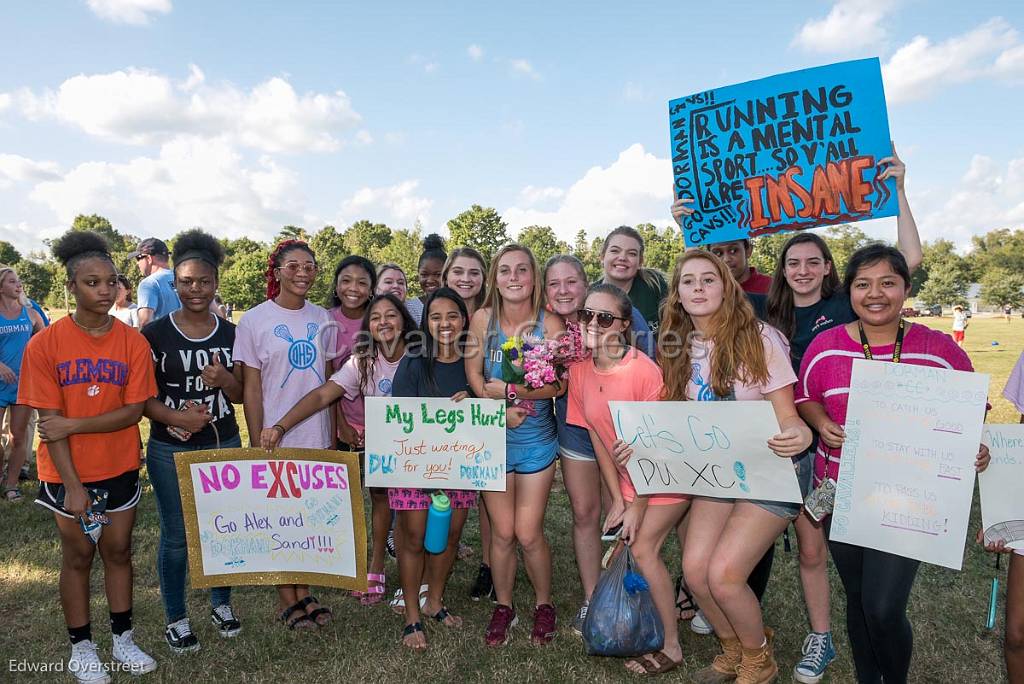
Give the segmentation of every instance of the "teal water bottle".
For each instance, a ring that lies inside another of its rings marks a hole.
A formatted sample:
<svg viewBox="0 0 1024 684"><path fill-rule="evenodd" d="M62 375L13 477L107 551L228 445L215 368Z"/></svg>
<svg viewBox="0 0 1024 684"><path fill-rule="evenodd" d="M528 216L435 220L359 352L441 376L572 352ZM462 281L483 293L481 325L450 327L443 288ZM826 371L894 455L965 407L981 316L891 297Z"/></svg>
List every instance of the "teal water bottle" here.
<svg viewBox="0 0 1024 684"><path fill-rule="evenodd" d="M440 490L431 495L432 502L428 511L424 543L426 551L433 554L443 553L447 547L451 518L451 506L449 498Z"/></svg>

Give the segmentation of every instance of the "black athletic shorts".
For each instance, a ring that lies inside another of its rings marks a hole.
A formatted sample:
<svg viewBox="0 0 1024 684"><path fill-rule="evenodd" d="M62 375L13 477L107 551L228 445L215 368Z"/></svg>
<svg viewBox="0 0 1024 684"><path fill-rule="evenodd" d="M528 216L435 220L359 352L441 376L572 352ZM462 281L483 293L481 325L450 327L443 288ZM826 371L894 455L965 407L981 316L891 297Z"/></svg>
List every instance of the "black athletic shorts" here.
<svg viewBox="0 0 1024 684"><path fill-rule="evenodd" d="M86 488L105 489L108 493L106 513L129 510L137 505L141 497L141 489L138 470L131 470L115 477L99 481L83 483ZM39 492L34 502L68 519L74 517L57 504L58 491L62 485L58 483L40 482Z"/></svg>

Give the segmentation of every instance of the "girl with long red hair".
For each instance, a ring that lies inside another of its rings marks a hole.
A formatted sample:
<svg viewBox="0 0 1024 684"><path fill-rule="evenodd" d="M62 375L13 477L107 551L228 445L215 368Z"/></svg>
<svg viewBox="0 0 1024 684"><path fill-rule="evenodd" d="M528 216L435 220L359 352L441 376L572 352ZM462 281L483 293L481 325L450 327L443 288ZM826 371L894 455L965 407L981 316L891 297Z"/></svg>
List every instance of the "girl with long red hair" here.
<svg viewBox="0 0 1024 684"><path fill-rule="evenodd" d="M757 320L748 299L723 261L709 252L693 250L680 256L673 272L659 330L658 357L665 384L664 401L770 400L780 429L767 444L780 457L791 458L804 453L811 441L811 432L797 414L792 393L796 377L789 362L788 344L777 330ZM778 673L772 650L772 632L764 626L759 602L747 583L748 575L768 548L800 511L800 504L701 497L693 497L683 553L684 574L693 593L720 640L723 652L694 678L699 682L737 681L746 684L771 680ZM630 451L619 443L616 450L625 459Z"/></svg>

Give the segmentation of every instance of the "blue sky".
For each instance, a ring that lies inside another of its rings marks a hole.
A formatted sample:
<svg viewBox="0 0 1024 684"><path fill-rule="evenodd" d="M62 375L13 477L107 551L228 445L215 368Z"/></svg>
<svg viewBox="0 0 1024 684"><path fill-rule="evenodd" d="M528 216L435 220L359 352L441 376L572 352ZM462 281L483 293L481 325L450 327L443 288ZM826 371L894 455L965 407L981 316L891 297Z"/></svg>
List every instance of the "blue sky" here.
<svg viewBox="0 0 1024 684"><path fill-rule="evenodd" d="M948 237L965 246L973 233L1024 224L1024 4L1016 2L942 2L927 0L867 0L693 3L689 2L581 3L523 2L481 7L482 3L353 3L187 2L183 0L68 0L58 3L0 4L0 26L5 27L0 71L0 235L26 251L63 230L77 213L102 213L128 233L167 236L196 224L222 235L270 237L286 222L316 228L328 222L343 227L360 217L443 232L445 221L473 203L495 206L515 230L531 223L549 224L568 239L581 227L598 236L619 223L667 223L671 191L666 102L690 92L845 59L878 55L883 62L891 130L909 170L910 200L925 238ZM892 220L863 224L874 235L893 233Z"/></svg>

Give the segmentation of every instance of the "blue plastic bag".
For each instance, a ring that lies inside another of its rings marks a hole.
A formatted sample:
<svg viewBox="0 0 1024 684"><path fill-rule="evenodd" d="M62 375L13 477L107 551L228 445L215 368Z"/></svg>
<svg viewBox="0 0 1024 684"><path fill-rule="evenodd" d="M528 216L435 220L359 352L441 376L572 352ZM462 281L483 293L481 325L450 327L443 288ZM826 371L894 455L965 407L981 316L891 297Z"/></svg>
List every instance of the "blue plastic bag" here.
<svg viewBox="0 0 1024 684"><path fill-rule="evenodd" d="M664 642L664 630L645 579L636 569L636 562L627 546L601 576L594 591L583 627L583 637L587 652L592 655L627 657L660 651Z"/></svg>

